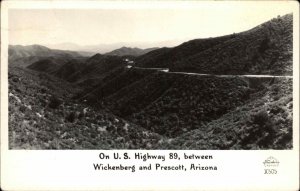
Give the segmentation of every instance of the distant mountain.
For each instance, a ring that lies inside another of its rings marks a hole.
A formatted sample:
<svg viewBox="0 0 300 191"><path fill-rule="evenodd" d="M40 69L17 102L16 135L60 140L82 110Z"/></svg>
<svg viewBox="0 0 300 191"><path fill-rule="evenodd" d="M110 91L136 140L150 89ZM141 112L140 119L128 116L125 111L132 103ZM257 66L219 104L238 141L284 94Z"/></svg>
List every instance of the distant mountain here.
<svg viewBox="0 0 300 191"><path fill-rule="evenodd" d="M124 56L130 55L133 56L140 56L156 49L158 49L157 47L153 48L144 49L136 48L125 47L121 47L121 48L114 50L105 54L106 55Z"/></svg>
<svg viewBox="0 0 300 191"><path fill-rule="evenodd" d="M173 48L166 47L154 50L140 56L115 56L117 54L124 55L134 51L124 47L114 53L115 55L97 54L87 58L70 55L68 51L56 52L50 49L37 48L36 54L30 54L25 51L17 51L12 53L26 64L35 61L26 68L9 66L10 136L11 148L22 148L27 146L52 149L106 149L111 148L120 149L215 149L219 150L230 149L293 149L293 79L289 77L240 76L235 74L255 74L292 75L292 15L286 15L272 20L245 32L214 38L191 40ZM170 73L152 68L155 67L170 67ZM206 73L211 75L193 75L186 72ZM128 67L132 60L138 67ZM29 139L21 139L25 132ZM233 74L228 76L213 75L214 74ZM180 70L182 73L171 72Z"/></svg>
<svg viewBox="0 0 300 191"><path fill-rule="evenodd" d="M50 48L53 49L68 50L80 52L86 52L91 53L91 54L87 56L92 56L97 53L103 53L111 51L123 45L122 43L106 44L88 45L79 45L74 43L70 43L66 42L68 43L50 44L46 44L45 46Z"/></svg>
<svg viewBox="0 0 300 191"><path fill-rule="evenodd" d="M275 18L252 29L245 32L213 38L191 40L173 48L160 48L144 49L123 47L105 54L96 54L89 58L76 61L79 55L79 52L57 50L51 49L41 46L36 45L27 47L17 46L10 50L14 56L27 58L33 55L53 57L56 61L50 62L42 62L47 66L40 66L38 70L41 69L49 73L48 66L52 62L53 66L50 73L55 75L70 82L74 82L89 86L96 84L116 70L119 70L126 65L125 56L129 56L131 60L134 60L136 66L148 68L154 68L161 67L168 68L172 71L191 72L213 74L251 74L292 75L292 15L289 14L284 16ZM66 60L57 65L57 58L63 58ZM36 69L36 63L29 68ZM40 60L35 58L35 62ZM135 58L133 56L141 55Z"/></svg>
<svg viewBox="0 0 300 191"><path fill-rule="evenodd" d="M52 44L44 45L47 47L51 49L57 49L62 50L75 51L79 53L79 54L83 56L87 56L88 57L93 55L96 54L97 51L93 50L84 49L83 47L74 43L61 43L57 44Z"/></svg>
<svg viewBox="0 0 300 191"><path fill-rule="evenodd" d="M37 61L47 58L62 59L67 60L79 58L81 58L85 55L80 54L79 52L63 50L51 49L44 46L38 45L30 45L26 46L18 45L9 45L9 50L8 48L9 53L9 57L8 59L10 64L12 64L16 66L23 66L25 67Z"/></svg>
<svg viewBox="0 0 300 191"><path fill-rule="evenodd" d="M57 56L61 57L65 56L74 57L78 57L83 56L78 53L79 52L63 50L51 49L44 46L38 45L29 45L25 46L19 45L9 45L9 58L16 57L21 57L38 56L43 57Z"/></svg>
<svg viewBox="0 0 300 191"><path fill-rule="evenodd" d="M195 72L200 73L223 74L267 74L292 75L292 50L293 18L292 13L284 16L275 18L252 29L245 32L214 38L200 39L191 40L173 48L163 48L155 50L141 56L136 59L136 64L141 67L166 67L173 71Z"/></svg>
<svg viewBox="0 0 300 191"><path fill-rule="evenodd" d="M43 45L45 46L52 49L67 50L77 51L82 49L82 46L79 45L74 43L66 42L65 43L51 44L47 44Z"/></svg>
<svg viewBox="0 0 300 191"><path fill-rule="evenodd" d="M42 44L45 46L52 49L67 50L82 52L80 51L91 53L99 53L103 54L107 53L124 46L127 47L138 47L142 49L147 49L150 47L162 47L166 46L169 47L173 47L178 45L187 40L185 39L172 39L174 40L169 40L154 42L122 42L106 44L101 43L93 45L81 45L73 43L65 42L67 43L49 44Z"/></svg>

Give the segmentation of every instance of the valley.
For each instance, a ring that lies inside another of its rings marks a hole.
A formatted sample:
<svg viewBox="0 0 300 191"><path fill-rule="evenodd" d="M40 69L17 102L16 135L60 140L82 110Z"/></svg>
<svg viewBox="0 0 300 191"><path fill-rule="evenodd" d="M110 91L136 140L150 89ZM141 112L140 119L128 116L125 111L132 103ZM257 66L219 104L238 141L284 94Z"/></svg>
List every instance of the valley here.
<svg viewBox="0 0 300 191"><path fill-rule="evenodd" d="M96 54L89 56L72 51L53 50L39 45L27 46L9 46L9 53L9 149L153 149L204 150L293 149L293 111L292 40L292 15L288 14L271 20L247 31L220 37L192 40L175 47L142 49L123 47L106 54Z"/></svg>

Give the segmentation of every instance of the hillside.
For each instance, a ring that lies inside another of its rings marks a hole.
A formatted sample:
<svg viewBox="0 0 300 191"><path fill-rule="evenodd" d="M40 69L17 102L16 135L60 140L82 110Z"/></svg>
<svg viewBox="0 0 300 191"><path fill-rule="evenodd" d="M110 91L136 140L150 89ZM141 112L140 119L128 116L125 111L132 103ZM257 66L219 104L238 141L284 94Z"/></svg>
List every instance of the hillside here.
<svg viewBox="0 0 300 191"><path fill-rule="evenodd" d="M264 84L264 89L253 97L244 105L238 107L219 118L208 123L196 129L183 134L171 140L166 141L159 146L160 149L199 149L203 150L208 149L274 149L289 149L293 148L292 142L293 138L293 131L292 127L293 117L292 112L293 108L292 85L292 80L284 79L277 79Z"/></svg>
<svg viewBox="0 0 300 191"><path fill-rule="evenodd" d="M220 37L204 39L197 39L186 42L174 48L162 48L153 50L147 49L143 50L124 47L113 51L104 55L97 54L85 60L76 61L77 58L64 57L65 61L59 64L62 67L53 69L50 73L70 82L75 82L84 85L94 86L100 83L103 77L107 76L106 73L110 73L118 70L126 65L126 59L133 60L135 66L150 68L168 68L173 71L215 74L230 74L234 75L249 74L291 75L292 75L292 15L285 15L262 24L248 31L244 32ZM136 58L133 55L139 54L144 51L151 51ZM20 60L27 60L27 56ZM33 65L31 69L36 68Z"/></svg>
<svg viewBox="0 0 300 191"><path fill-rule="evenodd" d="M65 60L75 59L83 57L82 55L77 52L73 51L62 50L50 49L44 46L38 45L30 45L26 46L16 45L9 45L8 52L9 57L8 60L11 65L16 66L26 67L35 62L39 61L43 59L49 59L51 58Z"/></svg>
<svg viewBox="0 0 300 191"><path fill-rule="evenodd" d="M116 116L105 110L95 110L91 107L81 102L77 102L71 98L79 89L75 86L67 82L63 82L59 79L46 74L42 74L22 68L11 68L9 74L9 148L18 149L142 149L150 149L155 146L162 137L157 134L144 129Z"/></svg>
<svg viewBox="0 0 300 191"><path fill-rule="evenodd" d="M123 58L116 56L110 56L106 55L96 54L88 59L84 62L80 64L77 64L77 70L72 70L75 72L70 75L62 78L64 79L68 79L68 81L73 82L84 85L91 85L95 83L99 83L102 79L112 71L125 66L125 62ZM61 74L62 70L69 70L69 65L65 65L56 72L55 75L58 76Z"/></svg>
<svg viewBox="0 0 300 191"><path fill-rule="evenodd" d="M107 53L105 53L105 55L122 56L140 56L156 49L158 48L150 48L146 49L134 48L126 47L122 47L120 48Z"/></svg>
<svg viewBox="0 0 300 191"><path fill-rule="evenodd" d="M85 67L85 60L80 60L74 59L76 60L71 60L63 64L59 66L61 67L56 67L54 71L50 73L57 77L70 82L74 81L72 78L72 76L81 70ZM30 68L31 66L27 67ZM47 74L47 71L43 71L46 72Z"/></svg>
<svg viewBox="0 0 300 191"><path fill-rule="evenodd" d="M10 148L30 149L185 149L292 149L292 79L261 78L263 79L234 77L228 78L222 78L214 76L200 76L178 75L148 70L129 70L123 71L122 75L106 79L102 87L91 92L81 99L72 99L86 90L47 74L20 68L9 69L9 127Z"/></svg>
<svg viewBox="0 0 300 191"><path fill-rule="evenodd" d="M147 70L132 70L123 68L119 68L119 69L110 73L97 84L94 86L90 88L86 88L76 96L77 98L82 100L86 100L90 103L101 103L102 98L111 95L120 90L140 80L153 73L155 71Z"/></svg>
<svg viewBox="0 0 300 191"><path fill-rule="evenodd" d="M292 23L293 19L291 14L275 18L248 31L221 37L213 38L192 40L173 48L168 48L158 49L141 56L136 59L137 66L144 67L159 67L170 68L171 71L178 71L215 74L261 74L292 75L292 40L293 27Z"/></svg>
<svg viewBox="0 0 300 191"><path fill-rule="evenodd" d="M53 75L62 79L69 82L75 83L82 86L92 86L101 82L101 80L107 76L112 72L117 71L126 66L126 62L123 57L106 55L96 54L89 58L79 57L81 58L65 58L63 59L59 58L47 57L35 62L28 66L29 69L31 69Z"/></svg>
<svg viewBox="0 0 300 191"><path fill-rule="evenodd" d="M210 48L227 40L232 38L234 37L230 35L228 36L220 37L208 39L197 39L186 42L176 47L172 48L165 48L157 49L148 53L137 58L136 57L137 66L144 67L150 67L156 68L154 67L163 68L171 68L172 63L177 61L180 60L184 60L189 57L200 52Z"/></svg>
<svg viewBox="0 0 300 191"><path fill-rule="evenodd" d="M48 58L42 59L33 63L34 64L29 65L28 68L34 70L42 72L50 73L56 71L62 65L70 61L67 59L55 58L49 57Z"/></svg>
<svg viewBox="0 0 300 191"><path fill-rule="evenodd" d="M50 49L44 46L38 45L29 45L25 46L19 45L9 45L9 59L28 57L32 56L47 57L55 56L56 57L80 57L83 56L74 51L62 50Z"/></svg>
<svg viewBox="0 0 300 191"><path fill-rule="evenodd" d="M162 145L158 145L157 149L179 149L183 148L192 149L260 149L265 148L284 149L292 147L292 83L291 79L232 77L204 76L198 76L179 74L173 74L162 72L156 72L149 70L128 69L124 71L119 75L107 81L96 89L95 88L84 96L85 90L80 93L81 101L86 100L88 104L102 108L107 108L118 116L151 131L159 134L164 137ZM197 141L200 141L196 135L190 136L194 133L201 134L207 139L212 140L216 141L214 145L212 141L205 144L202 142L198 145L185 145L187 141L190 144ZM226 128L233 129L239 133L235 137L229 132L224 133L224 137L220 132L226 132ZM266 128L264 131L257 128ZM230 143L225 142L231 140ZM269 139L273 140L268 142Z"/></svg>
<svg viewBox="0 0 300 191"><path fill-rule="evenodd" d="M124 47L115 51L118 55L96 54L87 58L68 54L68 52L56 54L52 50L45 49L38 55L17 53L21 57L9 64L9 130L10 148L53 149L204 149L292 149L293 99L292 55L292 15L286 15L271 20L245 32L214 38L192 40L172 48L160 48L137 57L127 53L135 50ZM168 68L171 70L162 70L158 68ZM247 73L253 76L242 76ZM31 61L35 62L27 65Z"/></svg>

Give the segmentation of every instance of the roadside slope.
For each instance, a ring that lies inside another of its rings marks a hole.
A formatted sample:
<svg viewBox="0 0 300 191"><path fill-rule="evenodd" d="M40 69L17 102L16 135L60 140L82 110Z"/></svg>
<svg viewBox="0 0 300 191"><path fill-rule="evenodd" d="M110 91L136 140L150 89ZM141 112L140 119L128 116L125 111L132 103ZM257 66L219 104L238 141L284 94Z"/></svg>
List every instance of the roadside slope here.
<svg viewBox="0 0 300 191"><path fill-rule="evenodd" d="M173 48L164 48L155 50L141 56L136 59L136 65L142 67L157 68L168 68L172 71L217 74L259 74L282 75L292 75L292 68L293 18L292 13L284 16L273 19L245 32L214 38L192 40Z"/></svg>
<svg viewBox="0 0 300 191"><path fill-rule="evenodd" d="M208 149L235 149L239 150L251 149L255 150L260 149L293 149L293 131L292 126L293 116L292 112L293 108L292 83L292 79L276 79L264 87L263 91L259 92L246 104L238 107L219 118L199 128L181 135L171 140L166 141L159 146L160 149L199 149L203 150Z"/></svg>

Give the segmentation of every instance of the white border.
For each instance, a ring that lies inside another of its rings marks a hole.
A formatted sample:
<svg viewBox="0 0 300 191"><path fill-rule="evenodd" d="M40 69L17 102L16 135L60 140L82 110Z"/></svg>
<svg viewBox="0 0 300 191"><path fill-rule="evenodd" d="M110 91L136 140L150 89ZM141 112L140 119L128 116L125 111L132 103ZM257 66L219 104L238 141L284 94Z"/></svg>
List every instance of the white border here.
<svg viewBox="0 0 300 191"><path fill-rule="evenodd" d="M175 172L176 173L153 171L146 173L140 172L136 173L116 172L104 173L100 171L93 171L92 162L99 162L98 155L100 151L48 151L8 150L8 102L7 63L8 25L7 21L8 9L46 9L59 8L74 9L78 8L83 9L140 9L191 8L215 6L221 8L241 3L248 4L268 2L222 2L218 1L210 2L187 2L177 1L153 2L145 1L141 2L133 1L127 2L117 1L113 2L103 1L99 2L93 1L84 2L80 1L3 1L1 6L1 188L5 190L111 190L119 189L134 190L146 189L177 190L187 189L202 190L297 190L299 186L299 94L299 6L296 1L274 2L272 3L289 3L293 12L294 27L293 64L293 92L294 100L293 142L294 148L290 150L274 151L276 150L246 151L176 151L180 153L193 153L214 155L214 160L209 163L219 166L218 172L189 172L185 173ZM279 160L280 164L278 168L279 174L272 176L263 175L263 162L268 156L273 156ZM173 151L119 151L120 153L127 152L132 155L136 152L162 153L166 154ZM103 151L108 154L116 151ZM135 161L127 161L128 164Z"/></svg>

